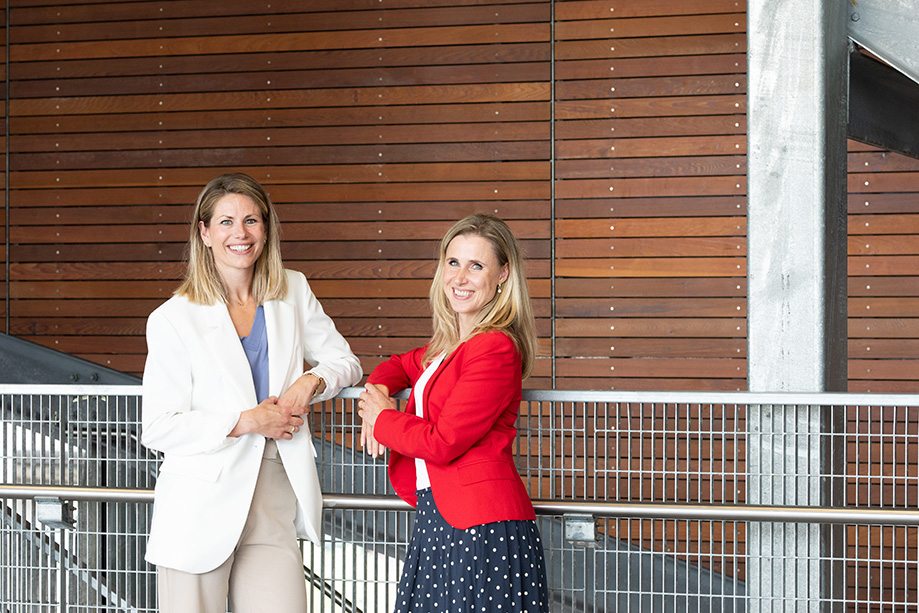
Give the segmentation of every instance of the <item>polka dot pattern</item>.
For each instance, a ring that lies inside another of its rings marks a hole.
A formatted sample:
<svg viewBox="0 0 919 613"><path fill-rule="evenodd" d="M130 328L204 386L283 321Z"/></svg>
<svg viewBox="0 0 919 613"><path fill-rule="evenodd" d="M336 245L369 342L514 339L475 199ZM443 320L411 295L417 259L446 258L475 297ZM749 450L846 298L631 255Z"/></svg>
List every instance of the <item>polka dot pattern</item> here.
<svg viewBox="0 0 919 613"><path fill-rule="evenodd" d="M440 611L463 613L547 613L549 609L543 550L536 521L501 521L461 530L453 528L445 521L436 508L431 490L427 488L418 492L418 503L413 532L399 585L395 613L414 613Z"/></svg>

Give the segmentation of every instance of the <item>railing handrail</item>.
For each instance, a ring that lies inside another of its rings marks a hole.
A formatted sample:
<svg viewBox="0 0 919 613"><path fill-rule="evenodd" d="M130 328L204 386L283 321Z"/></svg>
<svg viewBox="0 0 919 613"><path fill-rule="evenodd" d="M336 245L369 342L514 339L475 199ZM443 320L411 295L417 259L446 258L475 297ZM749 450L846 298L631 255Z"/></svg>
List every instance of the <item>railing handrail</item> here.
<svg viewBox="0 0 919 613"><path fill-rule="evenodd" d="M561 390L523 389L523 400L533 402L601 402L691 404L845 406L849 405L870 406L919 406L919 394L827 392L756 392L744 391L722 392L694 391ZM141 385L41 384L0 384L0 394L35 395L96 396L120 395L141 396ZM342 390L336 397L340 399L356 399L364 387L349 387ZM406 397L406 391L396 396Z"/></svg>
<svg viewBox="0 0 919 613"><path fill-rule="evenodd" d="M733 505L533 500L537 513L545 515L580 514L614 518L660 518L732 521L859 523L891 525L919 525L919 510L888 508L841 508L810 506ZM548 390L525 389L522 400L533 402L661 403L672 404L850 406L919 406L919 394L892 394L805 392L740 392ZM0 484L0 498L32 499L46 497L68 500L111 502L153 502L153 490ZM122 385L58 384L52 385L0 384L0 394L86 396L141 396L141 385ZM393 496L324 494L324 506L331 509L408 510L411 506ZM336 399L357 399L363 387L350 387L342 390ZM407 397L407 390L396 396Z"/></svg>
<svg viewBox="0 0 919 613"><path fill-rule="evenodd" d="M685 504L663 503L641 503L598 501L586 502L572 501L534 500L533 505L538 515L585 515L608 518L651 519L665 517L669 519L721 521L750 521L788 523L820 523L919 526L919 510L867 508L842 508L795 506ZM140 489L98 488L63 486L33 486L0 484L0 499L29 499L48 498L69 501L120 502L152 503L154 490ZM323 494L324 509L338 509L384 511L404 511L413 508L397 496Z"/></svg>

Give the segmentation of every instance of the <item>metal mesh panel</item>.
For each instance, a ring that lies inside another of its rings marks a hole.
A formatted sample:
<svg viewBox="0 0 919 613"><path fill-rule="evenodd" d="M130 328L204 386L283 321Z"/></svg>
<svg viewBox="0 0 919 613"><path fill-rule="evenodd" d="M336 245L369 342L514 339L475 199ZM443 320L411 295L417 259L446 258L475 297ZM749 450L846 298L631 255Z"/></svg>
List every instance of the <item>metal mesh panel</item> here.
<svg viewBox="0 0 919 613"><path fill-rule="evenodd" d="M554 611L743 611L812 609L816 599L800 592L801 578L817 576L821 603L836 602L848 610L917 611L919 598L919 521L896 519L865 522L788 523L780 511L766 511L755 521L732 520L726 510L771 505L890 511L919 508L919 397L847 395L768 397L753 394L546 392L529 391L522 406L517 443L518 466L535 502L612 503L620 515L539 515ZM82 501L40 505L29 496L0 497L0 611L155 611L155 571L142 560L151 507L147 502ZM158 459L138 445L139 388L32 388L30 393L0 387L0 481L3 485L60 486L147 490L154 484ZM311 611L383 611L391 608L413 516L406 510L369 509L326 508L324 545L303 544L305 577L312 587ZM383 459L370 458L360 450L355 401L358 390L346 390L339 399L318 405L311 416L323 489L329 495L392 496ZM59 529L46 517L49 509L73 516L73 528ZM678 512L687 505L704 507L706 516L689 520ZM639 505L652 505L661 511L631 513ZM776 549L776 538L791 546Z"/></svg>
<svg viewBox="0 0 919 613"><path fill-rule="evenodd" d="M554 400L524 402L518 424L518 466L534 499L644 503L736 503L743 502L744 458L744 405L585 402ZM734 522L618 519L598 520L594 542L568 540L565 518L541 518L541 524L555 607L558 611L675 610L733 611L744 608L741 600L744 594L742 541Z"/></svg>
<svg viewBox="0 0 919 613"><path fill-rule="evenodd" d="M153 571L142 559L150 517L150 505L113 502L70 502L52 501L45 507L58 509L63 522L72 516L73 529L50 529L40 521L41 505L32 500L12 500L3 505L4 520L0 529L4 555L0 577L0 605L11 611L34 611L46 605L56 611L64 602L68 611L135 610L155 610ZM6 484L142 489L152 488L158 459L140 446L138 439L139 406L138 389L130 387L125 394L95 393L55 394L5 394L0 397L0 481Z"/></svg>

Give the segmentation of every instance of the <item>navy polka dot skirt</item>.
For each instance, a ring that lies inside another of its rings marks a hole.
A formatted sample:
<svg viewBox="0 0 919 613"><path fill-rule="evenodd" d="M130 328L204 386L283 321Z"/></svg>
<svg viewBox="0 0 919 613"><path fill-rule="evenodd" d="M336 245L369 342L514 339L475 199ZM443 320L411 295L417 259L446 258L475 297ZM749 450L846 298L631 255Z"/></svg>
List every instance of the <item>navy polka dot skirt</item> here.
<svg viewBox="0 0 919 613"><path fill-rule="evenodd" d="M455 529L445 521L436 507L430 488L418 491L418 502L413 532L399 585L395 613L461 612L490 613L548 613L548 594L542 546L536 521L502 521L477 526L464 530Z"/></svg>

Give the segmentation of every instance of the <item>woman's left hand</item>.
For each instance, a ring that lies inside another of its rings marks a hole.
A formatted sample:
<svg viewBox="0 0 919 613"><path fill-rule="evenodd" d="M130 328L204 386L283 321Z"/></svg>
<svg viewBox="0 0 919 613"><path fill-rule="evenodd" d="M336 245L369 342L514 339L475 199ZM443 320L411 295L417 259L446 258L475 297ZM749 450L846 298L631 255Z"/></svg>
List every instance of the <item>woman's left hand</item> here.
<svg viewBox="0 0 919 613"><path fill-rule="evenodd" d="M314 395L318 392L317 388L320 384L319 380L316 376L304 374L297 379L279 398L277 404L281 407L290 408L292 414L301 415L309 412L309 405Z"/></svg>

